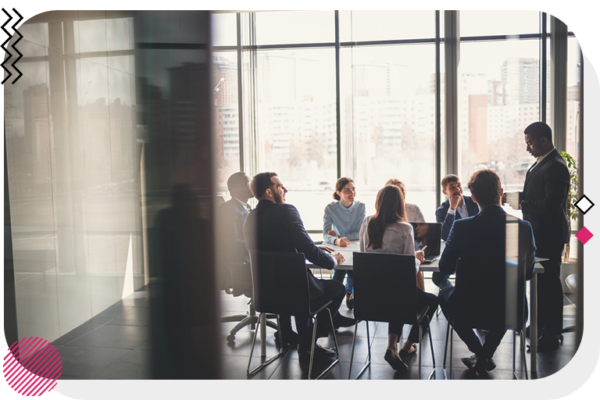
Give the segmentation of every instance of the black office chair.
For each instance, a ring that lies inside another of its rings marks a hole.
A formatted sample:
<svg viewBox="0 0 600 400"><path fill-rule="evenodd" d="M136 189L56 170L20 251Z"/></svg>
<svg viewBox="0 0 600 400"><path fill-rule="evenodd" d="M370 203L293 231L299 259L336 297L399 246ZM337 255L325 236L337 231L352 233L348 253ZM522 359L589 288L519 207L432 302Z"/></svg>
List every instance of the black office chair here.
<svg viewBox="0 0 600 400"><path fill-rule="evenodd" d="M367 362L355 379L359 379L371 362L370 340L368 328L368 321L388 322L393 321L400 321L406 324L419 324L419 341L421 348L418 355L419 365L418 369L419 379L421 375L422 335L421 321L427 317L428 305L418 308L417 301L417 291L415 271L415 256L375 253L366 253L354 252L353 257L354 285L355 300L354 315L356 320L348 378L350 380L356 339L357 326L360 321L367 321L368 358ZM431 334L429 336L433 365L433 369L429 376L430 380L435 371L435 359Z"/></svg>
<svg viewBox="0 0 600 400"><path fill-rule="evenodd" d="M525 323L527 317L525 291L525 267L522 262L518 265L508 264L503 261L493 262L483 259L473 259L471 260L458 260L456 272L456 284L453 295L455 304L455 313L453 321L449 321L446 338L443 367L445 375L447 346L450 342L450 378L452 378L453 366L453 338L454 326L463 326L473 329L501 329L505 327L513 332L513 376L518 379L516 372L516 337L519 333L521 344L521 355L524 365L526 380L528 375L525 351Z"/></svg>
<svg viewBox="0 0 600 400"><path fill-rule="evenodd" d="M249 309L246 314L239 314L221 317L221 322L238 322L230 331L226 338L228 344L232 344L235 340L236 333L246 326L250 326L251 329L255 329L256 324L258 320L252 301L252 283L250 265L245 263L232 263L225 266L220 266L218 273L219 289L223 290L228 294L238 297L244 295L250 298L248 305ZM266 325L277 330L277 324L267 319ZM271 314L266 318L275 318Z"/></svg>
<svg viewBox="0 0 600 400"><path fill-rule="evenodd" d="M280 314L293 315L310 315L313 319L313 331L312 344L308 375L311 380L314 357L314 344L316 339L317 323L316 314L327 308L331 325L331 330L335 345L336 358L316 379L321 377L339 362L339 356L337 340L335 334L331 312L328 307L332 303L330 301L316 309L311 309L308 276L308 271L303 253L270 252L253 250L250 252L253 290L253 300L256 310L261 313L272 313L277 315L278 323ZM247 372L250 377L279 357L282 353L283 349L274 357L265 361L258 367L250 371L252 356L258 330L257 326L253 340ZM282 339L280 335L280 342L283 343ZM260 324L260 317L257 324Z"/></svg>

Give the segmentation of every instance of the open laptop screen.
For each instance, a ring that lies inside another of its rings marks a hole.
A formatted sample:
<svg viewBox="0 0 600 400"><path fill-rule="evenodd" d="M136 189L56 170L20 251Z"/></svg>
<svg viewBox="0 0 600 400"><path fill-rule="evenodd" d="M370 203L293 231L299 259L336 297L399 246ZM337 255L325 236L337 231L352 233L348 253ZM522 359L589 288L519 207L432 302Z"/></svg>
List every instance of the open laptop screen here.
<svg viewBox="0 0 600 400"><path fill-rule="evenodd" d="M414 231L415 251L421 250L426 244L425 255L426 259L434 258L440 255L441 239L441 232L442 224L438 223L411 223Z"/></svg>

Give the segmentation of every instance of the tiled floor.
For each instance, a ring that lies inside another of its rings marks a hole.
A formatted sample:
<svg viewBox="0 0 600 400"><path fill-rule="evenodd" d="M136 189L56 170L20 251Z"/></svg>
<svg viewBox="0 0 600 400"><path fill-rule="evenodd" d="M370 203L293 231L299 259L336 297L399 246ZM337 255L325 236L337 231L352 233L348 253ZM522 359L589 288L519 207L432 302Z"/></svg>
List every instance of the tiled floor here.
<svg viewBox="0 0 600 400"><path fill-rule="evenodd" d="M61 379L145 379L150 377L149 330L148 300L146 291L139 291L111 307L54 342L62 358L63 367ZM247 327L238 332L234 344L227 345L225 338L235 323L220 323L222 366L222 378L227 379L247 379L246 372L252 341L253 330ZM360 379L418 379L418 355L406 360L410 370L403 375L394 371L383 358L387 342L387 323L370 323L369 330L371 345L372 363ZM512 379L512 332L508 331L494 357L497 367L494 371L479 376L463 366L459 358L471 355L463 342L454 335L454 379ZM308 371L299 364L297 350L287 348L282 356L250 379L306 379ZM557 351L538 354L538 379L553 374L565 366L571 359L574 351L575 333L566 333L564 342ZM342 328L336 331L341 361L321 379L348 379L353 333L353 328ZM442 365L447 324L445 316L441 314L433 319L431 329L436 365L434 375L435 379L445 379ZM357 375L366 359L368 352L366 323L359 324L352 373L353 377ZM242 296L237 298L221 293L221 304L222 316L246 313L248 299ZM426 379L434 369L428 339L425 335L422 357L422 379ZM568 296L565 296L565 326L574 325L575 309ZM274 344L273 329L267 327L267 357L275 355L278 350ZM252 361L252 369L260 363L260 338L258 338ZM520 379L524 377L517 345L517 367ZM333 348L333 341L330 337L321 339L319 343ZM345 315L353 316L343 303L339 311ZM316 364L314 368L317 372L325 366ZM409 327L405 327L402 341L408 333Z"/></svg>

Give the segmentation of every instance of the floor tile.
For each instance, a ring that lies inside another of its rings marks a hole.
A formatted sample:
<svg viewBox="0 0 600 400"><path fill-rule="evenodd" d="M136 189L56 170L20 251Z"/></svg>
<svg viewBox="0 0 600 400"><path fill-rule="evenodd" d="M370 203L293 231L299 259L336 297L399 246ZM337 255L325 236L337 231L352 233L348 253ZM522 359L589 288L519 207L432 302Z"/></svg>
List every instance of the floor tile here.
<svg viewBox="0 0 600 400"><path fill-rule="evenodd" d="M145 341L149 340L149 329L144 327L111 325L104 325L66 344L70 346L122 349L133 349Z"/></svg>
<svg viewBox="0 0 600 400"><path fill-rule="evenodd" d="M59 351L62 363L62 373L66 376L72 376L78 378L94 379L100 371L128 353L128 350L117 349L97 348L70 346L63 346Z"/></svg>

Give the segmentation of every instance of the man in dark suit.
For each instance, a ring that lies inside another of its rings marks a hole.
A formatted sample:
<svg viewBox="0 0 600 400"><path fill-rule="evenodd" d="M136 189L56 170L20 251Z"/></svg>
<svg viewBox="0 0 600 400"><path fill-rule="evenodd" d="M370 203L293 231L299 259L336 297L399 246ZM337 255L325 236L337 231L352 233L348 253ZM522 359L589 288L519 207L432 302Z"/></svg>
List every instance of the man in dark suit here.
<svg viewBox="0 0 600 400"><path fill-rule="evenodd" d="M477 215L455 221L439 263L439 268L441 272L448 275L456 272L457 259L472 260L487 259L485 260L504 262L506 258L506 231L507 215L501 207L502 191L499 176L493 170L482 170L474 173L469 183L473 201L478 204L480 211ZM482 345L472 329L458 326L454 329L475 356L461 359L469 369L490 371L496 367L492 357L507 330L503 327L491 327L486 335L484 345ZM512 217L507 217L517 219L519 233L518 256L520 261L525 263L527 280L532 277L535 260L535 243L531 227L528 222ZM454 320L456 305L454 294L454 288L451 284L440 291L439 298L441 307L448 320ZM481 285L491 285L495 282L481 282ZM481 268L490 268L488 264L482 263Z"/></svg>
<svg viewBox="0 0 600 400"><path fill-rule="evenodd" d="M441 182L442 190L448 199L440 205L436 211L436 219L438 223L442 223L442 231L441 238L446 241L453 225L454 221L476 215L479 211L478 207L469 196L464 196L458 175L450 174L443 178ZM448 276L438 272L433 272L432 277L433 283L441 289L450 285L448 280Z"/></svg>
<svg viewBox="0 0 600 400"><path fill-rule="evenodd" d="M538 276L538 300L539 307L538 330L539 334L538 351L549 351L557 348L562 330L563 316L563 295L560 277L561 255L565 245L570 240L569 223L566 210L570 179L568 167L560 154L553 146L551 128L543 122L535 122L528 126L524 132L528 152L537 159L527 173L523 190L519 197L523 218L531 223L537 246L537 256L550 259L543 263L544 273Z"/></svg>
<svg viewBox="0 0 600 400"><path fill-rule="evenodd" d="M244 240L243 225L251 210L248 201L253 195L249 185L250 181L249 177L243 172L238 172L231 175L226 183L232 198L220 206L218 215L219 221L218 227L219 236L220 254L223 262L219 269L222 282L227 280L227 284L220 284L220 288L232 288L234 296L244 295L248 297L252 297L252 285L250 267L250 257ZM292 329L289 317L280 319L281 335L285 344L295 345L299 342L297 335ZM275 331L275 340L279 342L279 334Z"/></svg>
<svg viewBox="0 0 600 400"><path fill-rule="evenodd" d="M298 211L293 205L285 204L285 195L287 191L277 175L271 172L258 173L252 180L251 185L252 192L259 202L256 208L249 214L244 225L244 234L247 248L266 251L291 252L299 252L304 253L307 259L321 268L332 269L337 265L343 263L344 259L343 255L339 253L327 254L334 249L317 247L306 233ZM354 325L354 320L342 316L337 313L339 307L346 293L344 285L334 280L319 280L309 273L311 304L320 305L332 300L330 307L336 327ZM309 315L295 315L299 343L298 347L300 362L309 361L311 345L312 331ZM323 310L317 317L317 327L325 329L318 332L318 336L325 335L329 325L327 311ZM315 357L336 355L334 351L315 344Z"/></svg>

